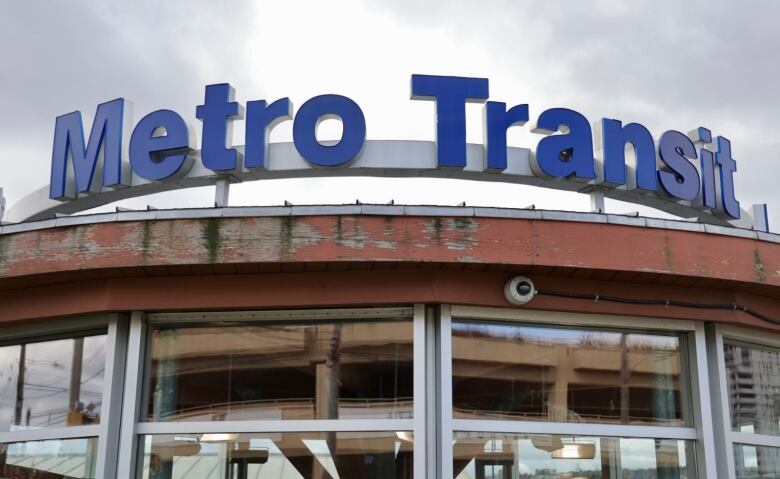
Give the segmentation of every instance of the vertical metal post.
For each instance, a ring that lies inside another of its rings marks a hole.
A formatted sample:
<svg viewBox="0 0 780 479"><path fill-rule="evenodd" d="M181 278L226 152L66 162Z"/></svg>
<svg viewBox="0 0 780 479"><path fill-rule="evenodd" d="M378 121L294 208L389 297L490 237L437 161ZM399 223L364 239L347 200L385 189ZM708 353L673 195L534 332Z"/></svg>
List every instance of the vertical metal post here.
<svg viewBox="0 0 780 479"><path fill-rule="evenodd" d="M125 370L123 398L122 402L125 406L121 412L121 424L119 438L119 452L116 479L130 479L135 477L135 469L137 464L138 440L136 433L137 424L141 408L146 406L140 404L142 395L143 377L143 367L145 355L146 328L142 312L133 312L131 316L128 336L127 357Z"/></svg>
<svg viewBox="0 0 780 479"><path fill-rule="evenodd" d="M435 466L432 470L430 462L434 462L435 455L431 455L431 431L435 437L435 428L430 430L428 420L430 416L429 375L431 370L428 361L429 350L426 311L425 305L415 304L414 309L413 328L414 332L413 339L413 380L414 442L413 446L414 462L414 477L435 477Z"/></svg>
<svg viewBox="0 0 780 479"><path fill-rule="evenodd" d="M706 405L711 407L711 416L713 420L713 428L712 432L714 445L719 453L715 457L718 474L713 473L712 478L735 479L735 463L732 443L730 439L731 423L728 400L727 380L725 364L723 338L718 325L708 324L705 328L706 350L706 358L709 374L709 401L706 401Z"/></svg>
<svg viewBox="0 0 780 479"><path fill-rule="evenodd" d="M229 198L230 183L228 179L224 177L217 179L215 190L215 197L214 206L219 208L228 206Z"/></svg>
<svg viewBox="0 0 780 479"><path fill-rule="evenodd" d="M590 200L590 206L591 212L596 213L605 213L605 199L604 192L597 188L595 188L589 192Z"/></svg>
<svg viewBox="0 0 780 479"><path fill-rule="evenodd" d="M129 319L126 315L114 314L109 317L106 343L107 349L104 378L105 388L103 392L100 426L97 449L97 462L95 475L96 479L112 479L116 477L117 469L117 458L120 453L119 443L121 418L123 407L123 393L125 377L125 364L127 355ZM130 404L131 409L136 405ZM83 337L81 347L83 351Z"/></svg>
<svg viewBox="0 0 780 479"><path fill-rule="evenodd" d="M452 391L452 321L450 305L442 305L440 309L439 326L439 359L439 375L438 379L440 396L439 409L440 426L439 428L441 465L439 478L444 479L449 479L453 477L453 414Z"/></svg>
<svg viewBox="0 0 780 479"><path fill-rule="evenodd" d="M694 407L692 408L698 437L697 446L697 468L699 472L699 477L726 477L718 473L719 469L716 460L716 456L723 456L722 452L718 455L715 445L712 408L711 408L712 400L710 382L711 373L708 367L717 367L709 362L704 324L698 321L695 325L693 351L689 352L690 360L691 394Z"/></svg>

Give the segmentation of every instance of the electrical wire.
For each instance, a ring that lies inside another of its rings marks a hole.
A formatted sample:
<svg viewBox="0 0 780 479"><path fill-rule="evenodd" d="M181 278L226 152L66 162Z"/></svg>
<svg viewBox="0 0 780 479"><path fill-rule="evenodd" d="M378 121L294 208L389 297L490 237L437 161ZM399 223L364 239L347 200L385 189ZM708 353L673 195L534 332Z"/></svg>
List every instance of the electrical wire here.
<svg viewBox="0 0 780 479"><path fill-rule="evenodd" d="M592 300L596 302L603 301L637 305L670 306L699 309L724 310L741 311L763 321L776 325L780 325L780 319L773 318L744 305L736 303L700 303L677 300L665 298L663 299L656 298L652 299L631 298L607 295L602 295L595 293L582 293L561 291L542 289L537 289L535 294L574 299L583 299Z"/></svg>

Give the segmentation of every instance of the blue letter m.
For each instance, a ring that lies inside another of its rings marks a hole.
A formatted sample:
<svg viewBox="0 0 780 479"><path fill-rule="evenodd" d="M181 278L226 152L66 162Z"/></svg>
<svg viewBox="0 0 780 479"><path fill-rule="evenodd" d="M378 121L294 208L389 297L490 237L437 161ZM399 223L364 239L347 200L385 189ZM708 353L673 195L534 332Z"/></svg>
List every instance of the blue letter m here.
<svg viewBox="0 0 780 479"><path fill-rule="evenodd" d="M51 181L49 195L51 199L64 200L76 198L79 193L97 192L104 186L115 187L123 184L122 147L124 100L120 98L98 105L89 138L86 147L85 142L81 113L77 111L58 117L56 121L52 158ZM69 179L68 162L73 165L73 176ZM102 185L98 180L102 169Z"/></svg>

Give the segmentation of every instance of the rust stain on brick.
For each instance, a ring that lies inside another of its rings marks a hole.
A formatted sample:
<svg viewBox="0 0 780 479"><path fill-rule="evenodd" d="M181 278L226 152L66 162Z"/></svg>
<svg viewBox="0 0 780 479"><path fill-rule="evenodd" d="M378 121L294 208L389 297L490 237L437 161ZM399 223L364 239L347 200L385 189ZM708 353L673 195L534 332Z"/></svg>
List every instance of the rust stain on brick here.
<svg viewBox="0 0 780 479"><path fill-rule="evenodd" d="M331 216L301 216L165 220L93 224L0 235L0 278L66 271L163 265L231 264L275 262L376 261L470 263L513 265L563 266L621 271L634 271L718 278L780 286L780 276L772 273L780 263L780 244L690 232L608 225L500 218L406 217L349 215Z"/></svg>

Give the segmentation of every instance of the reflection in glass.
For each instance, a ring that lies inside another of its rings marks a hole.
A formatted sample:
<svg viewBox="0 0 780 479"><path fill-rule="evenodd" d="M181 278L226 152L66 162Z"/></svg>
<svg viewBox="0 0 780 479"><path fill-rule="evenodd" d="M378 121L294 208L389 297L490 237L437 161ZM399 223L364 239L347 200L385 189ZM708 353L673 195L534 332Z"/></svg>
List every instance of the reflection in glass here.
<svg viewBox="0 0 780 479"><path fill-rule="evenodd" d="M9 431L40 428L95 424L99 423L101 409L106 347L106 336L102 335L31 343L0 347L0 431Z"/></svg>
<svg viewBox="0 0 780 479"><path fill-rule="evenodd" d="M736 479L771 478L776 478L780 477L780 449L771 447L757 446L734 444L734 451Z"/></svg>
<svg viewBox="0 0 780 479"><path fill-rule="evenodd" d="M410 418L412 414L413 331L411 321L380 321L376 322L334 322L168 327L155 327L151 333L151 356L147 374L147 416L150 421L186 420L199 421L262 419Z"/></svg>
<svg viewBox="0 0 780 479"><path fill-rule="evenodd" d="M139 476L143 479L374 479L411 479L413 475L413 439L410 432L341 432L335 433L216 434L143 436L143 461Z"/></svg>
<svg viewBox="0 0 780 479"><path fill-rule="evenodd" d="M780 351L733 344L724 344L724 352L732 429L741 432L774 435L780 435Z"/></svg>
<svg viewBox="0 0 780 479"><path fill-rule="evenodd" d="M18 479L67 479L76 478L83 479L95 477L97 438L87 439L55 440L0 444L0 477Z"/></svg>
<svg viewBox="0 0 780 479"><path fill-rule="evenodd" d="M489 479L570 478L595 479L660 478L696 478L692 443L680 440L594 437L579 437L546 435L479 433L460 433L455 433L455 442L453 448L453 470L455 479Z"/></svg>
<svg viewBox="0 0 780 479"><path fill-rule="evenodd" d="M455 322L452 329L453 371L453 399L454 417L552 421L557 422L585 422L679 426L686 423L681 380L682 360L681 347L684 337L519 325L469 322Z"/></svg>

